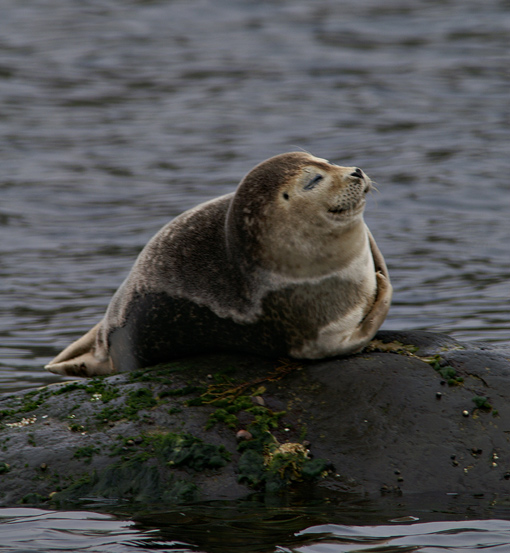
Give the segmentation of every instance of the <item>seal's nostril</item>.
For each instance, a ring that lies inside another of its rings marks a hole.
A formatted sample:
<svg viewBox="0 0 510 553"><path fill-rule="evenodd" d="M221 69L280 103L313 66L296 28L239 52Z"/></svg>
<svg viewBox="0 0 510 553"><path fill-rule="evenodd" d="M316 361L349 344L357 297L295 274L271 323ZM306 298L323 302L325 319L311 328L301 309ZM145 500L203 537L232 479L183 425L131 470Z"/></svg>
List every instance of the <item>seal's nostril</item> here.
<svg viewBox="0 0 510 553"><path fill-rule="evenodd" d="M350 176L361 178L365 177L364 176L362 170L358 168L355 169L355 170Z"/></svg>

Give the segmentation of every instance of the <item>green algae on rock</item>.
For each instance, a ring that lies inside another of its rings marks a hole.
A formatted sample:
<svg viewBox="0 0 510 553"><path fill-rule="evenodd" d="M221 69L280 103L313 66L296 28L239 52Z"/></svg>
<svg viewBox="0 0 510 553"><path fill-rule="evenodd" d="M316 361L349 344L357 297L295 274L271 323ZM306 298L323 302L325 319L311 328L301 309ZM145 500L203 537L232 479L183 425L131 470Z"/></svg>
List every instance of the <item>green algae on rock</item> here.
<svg viewBox="0 0 510 553"><path fill-rule="evenodd" d="M240 395L251 387L255 393L261 393L259 365L261 360L251 360L246 367L250 380L242 381L243 371L232 367L223 368L222 361L228 357L215 359L216 365L204 359L196 361L193 383L189 380L190 362L171 364L129 374L111 376L47 387L16 396L8 396L3 398L2 432L29 428L29 432L6 436L4 442L15 439L10 450L11 455L20 448L23 435L34 447L34 454L24 451L27 462L21 465L19 459L16 466L19 477L3 486L4 502L9 503L22 492L15 487L21 478L37 472L36 481L21 497L26 505L31 498L38 504L44 499L59 504L93 498L108 500L144 502L180 502L217 494L238 497L249 491L244 484L239 484L239 445L235 437L235 428L239 426L238 415L248 417L269 435L269 428L277 428L281 414L254 403L248 394ZM213 376L198 369L202 363L216 370ZM59 442L56 451L51 452L46 446L51 439ZM266 378L273 379L283 376L269 370ZM44 475L40 474L36 459L46 466ZM222 419L221 412L227 413L236 422ZM236 374L236 379L227 378L225 374ZM247 362L238 358L241 367ZM229 484L223 489L224 479Z"/></svg>
<svg viewBox="0 0 510 553"><path fill-rule="evenodd" d="M112 455L120 455L120 459L100 471L95 471L85 475L65 489L53 495L52 500L58 502L77 501L82 497L100 497L106 499L118 499L148 503L189 501L198 498L198 489L195 483L176 478L168 471L162 470L165 466L187 468L197 471L221 468L230 460L230 455L223 446L208 444L190 434L157 433L122 440L113 450Z"/></svg>

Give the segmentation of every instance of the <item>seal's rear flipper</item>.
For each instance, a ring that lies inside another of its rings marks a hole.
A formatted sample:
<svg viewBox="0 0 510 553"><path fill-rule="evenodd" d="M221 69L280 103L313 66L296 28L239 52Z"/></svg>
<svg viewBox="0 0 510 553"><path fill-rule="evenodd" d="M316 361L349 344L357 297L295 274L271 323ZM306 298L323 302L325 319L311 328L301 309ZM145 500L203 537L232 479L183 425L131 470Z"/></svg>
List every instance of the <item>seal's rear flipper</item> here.
<svg viewBox="0 0 510 553"><path fill-rule="evenodd" d="M88 377L92 376L110 374L114 372L109 356L99 356L97 349L97 333L102 323L100 322L82 337L68 346L48 364L45 367L46 370L58 374L69 376L77 376Z"/></svg>

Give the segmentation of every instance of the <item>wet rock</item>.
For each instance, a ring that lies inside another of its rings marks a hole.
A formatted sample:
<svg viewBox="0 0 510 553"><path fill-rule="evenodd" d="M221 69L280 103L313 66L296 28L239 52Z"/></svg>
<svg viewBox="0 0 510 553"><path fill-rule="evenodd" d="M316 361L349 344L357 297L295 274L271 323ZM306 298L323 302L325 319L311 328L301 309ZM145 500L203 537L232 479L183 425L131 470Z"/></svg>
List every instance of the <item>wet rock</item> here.
<svg viewBox="0 0 510 553"><path fill-rule="evenodd" d="M311 362L280 361L235 355L212 355L182 360L142 371L48 386L37 390L0 396L0 505L8 506L20 503L58 505L84 501L133 502L146 505L208 499L239 498L254 491L276 492L301 486L377 494L431 492L510 492L510 470L510 350L486 344L462 344L447 336L424 332L380 332L368 350L352 357Z"/></svg>

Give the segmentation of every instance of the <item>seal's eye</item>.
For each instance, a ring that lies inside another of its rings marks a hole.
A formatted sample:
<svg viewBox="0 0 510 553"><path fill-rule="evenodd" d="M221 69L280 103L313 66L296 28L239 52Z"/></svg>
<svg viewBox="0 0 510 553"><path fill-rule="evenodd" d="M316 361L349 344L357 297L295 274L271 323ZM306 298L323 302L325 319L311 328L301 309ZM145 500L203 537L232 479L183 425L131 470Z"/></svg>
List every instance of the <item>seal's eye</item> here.
<svg viewBox="0 0 510 553"><path fill-rule="evenodd" d="M304 186L304 190L310 190L314 188L317 184L320 181L325 177L321 176L323 175L317 174Z"/></svg>

